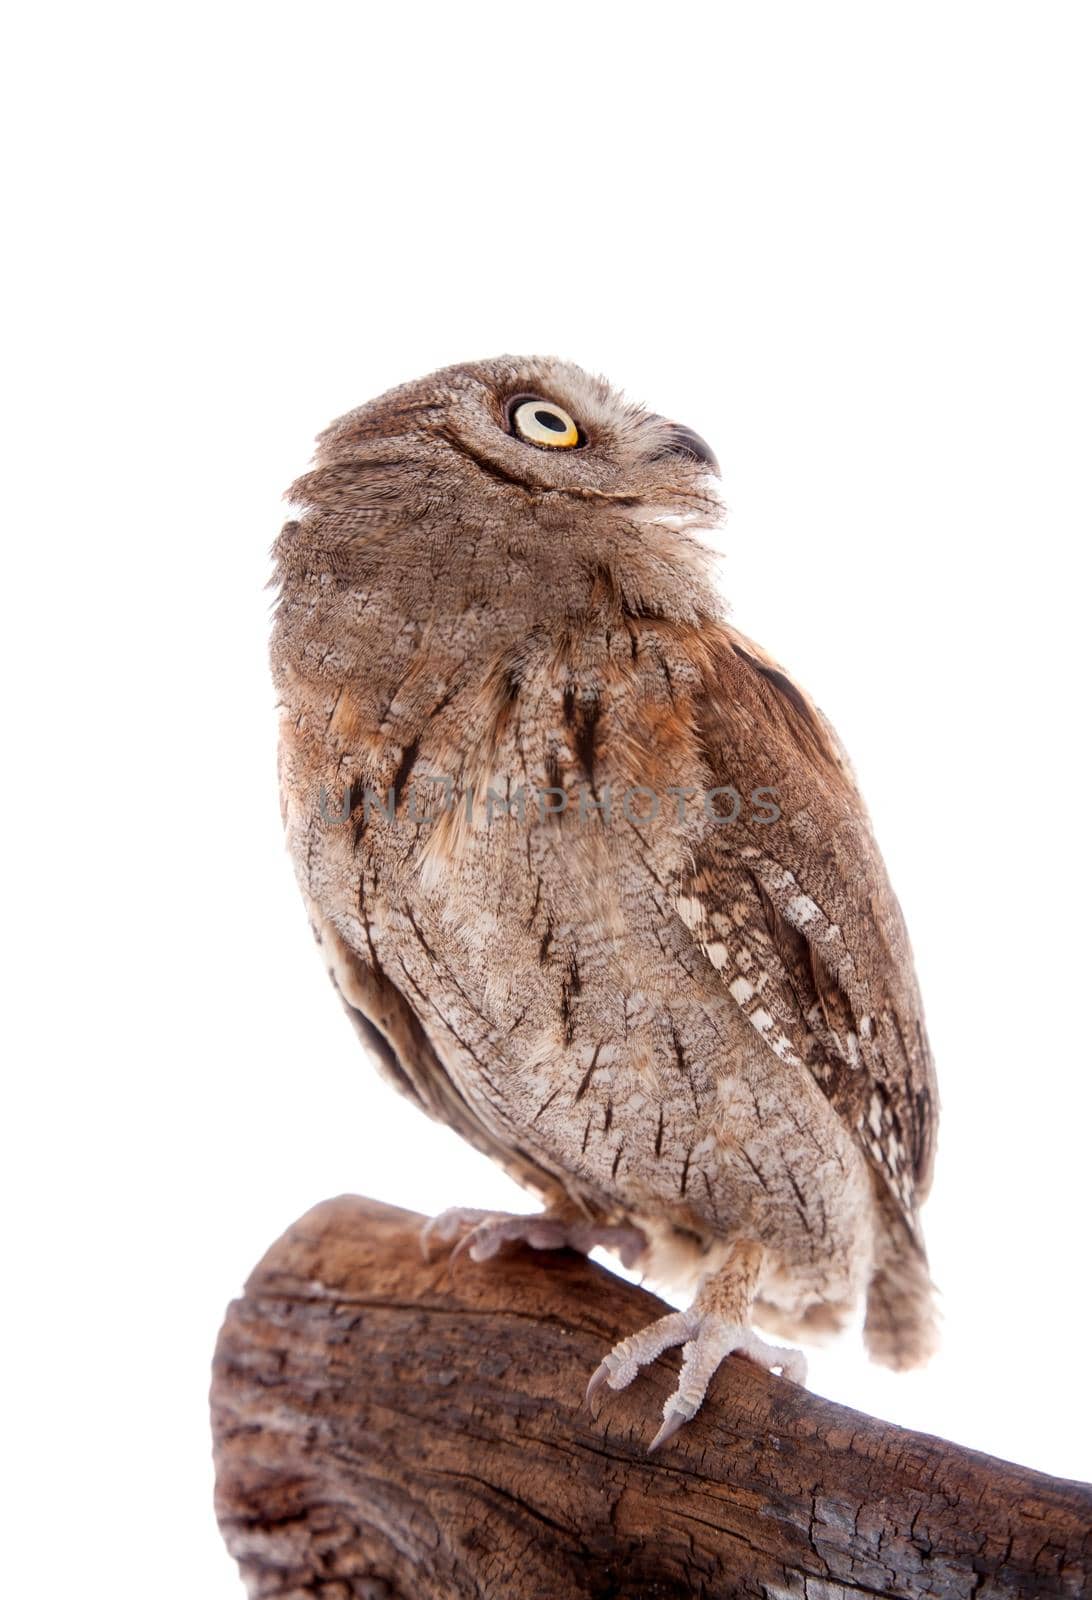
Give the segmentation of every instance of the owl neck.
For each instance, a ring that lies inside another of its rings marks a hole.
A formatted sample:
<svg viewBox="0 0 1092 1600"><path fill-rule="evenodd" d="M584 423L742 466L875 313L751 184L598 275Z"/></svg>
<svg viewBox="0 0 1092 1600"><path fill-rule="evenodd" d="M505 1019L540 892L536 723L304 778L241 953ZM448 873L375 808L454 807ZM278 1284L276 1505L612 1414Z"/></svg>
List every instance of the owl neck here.
<svg viewBox="0 0 1092 1600"><path fill-rule="evenodd" d="M422 521L355 546L332 537L332 528L308 519L285 529L276 548L281 594L273 636L273 659L289 669L293 678L366 676L380 701L397 696L408 677L427 673L438 685L489 672L499 660L518 658L525 641L551 639L561 645L598 634L609 636L651 621L697 629L725 611L709 580L710 552L692 534L664 522L606 517L575 518L570 513L484 529Z"/></svg>
<svg viewBox="0 0 1092 1600"><path fill-rule="evenodd" d="M278 579L284 587L315 587L329 597L350 592L382 597L392 616L407 621L492 607L516 621L580 621L617 608L686 622L721 614L724 608L710 580L714 554L696 533L680 525L682 519L647 513L623 514L553 496L524 512L485 521L453 512L373 529L364 520L319 510L285 527L274 548Z"/></svg>

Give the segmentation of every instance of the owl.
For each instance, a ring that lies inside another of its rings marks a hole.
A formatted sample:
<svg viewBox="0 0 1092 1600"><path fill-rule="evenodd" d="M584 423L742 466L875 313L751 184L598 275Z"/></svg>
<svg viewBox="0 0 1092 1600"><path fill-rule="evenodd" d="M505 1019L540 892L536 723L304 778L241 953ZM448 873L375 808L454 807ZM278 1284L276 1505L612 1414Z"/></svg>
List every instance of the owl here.
<svg viewBox="0 0 1092 1600"><path fill-rule="evenodd" d="M864 1301L864 1341L873 1358L899 1369L921 1362L933 1347L933 1296L918 1215L930 1182L937 1114L935 1080L906 931L842 745L806 692L725 618L705 535L721 518L716 457L695 431L641 408L572 364L508 357L445 369L350 412L320 435L314 466L289 491L297 515L278 536L272 664L280 708L280 781L286 838L316 938L347 1011L388 1081L535 1192L543 1210L527 1217L454 1209L429 1224L427 1240L484 1261L512 1240L540 1248L607 1248L688 1303L609 1350L587 1389L622 1388L666 1348L682 1346L679 1378L650 1449L696 1414L715 1369L732 1351L803 1382L804 1357L759 1333L806 1341L842 1327Z"/></svg>

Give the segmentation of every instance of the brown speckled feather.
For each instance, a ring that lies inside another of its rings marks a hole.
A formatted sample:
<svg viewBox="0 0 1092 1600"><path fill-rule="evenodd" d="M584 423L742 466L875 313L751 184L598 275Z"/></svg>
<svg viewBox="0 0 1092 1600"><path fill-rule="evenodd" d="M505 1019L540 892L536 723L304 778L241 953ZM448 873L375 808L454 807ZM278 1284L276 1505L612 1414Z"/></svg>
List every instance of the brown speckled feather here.
<svg viewBox="0 0 1092 1600"><path fill-rule="evenodd" d="M774 824L754 823L745 812L733 829L709 828L697 854L693 879L682 890L702 903L710 939L724 936L732 953L723 975L752 1018L768 1010L799 1060L807 1065L845 1123L853 1128L916 1238L918 1208L930 1186L936 1118L935 1078L905 926L846 760L826 722L799 688L753 644L726 627L699 709L699 735L716 783L730 783L738 773L764 771L786 814Z"/></svg>

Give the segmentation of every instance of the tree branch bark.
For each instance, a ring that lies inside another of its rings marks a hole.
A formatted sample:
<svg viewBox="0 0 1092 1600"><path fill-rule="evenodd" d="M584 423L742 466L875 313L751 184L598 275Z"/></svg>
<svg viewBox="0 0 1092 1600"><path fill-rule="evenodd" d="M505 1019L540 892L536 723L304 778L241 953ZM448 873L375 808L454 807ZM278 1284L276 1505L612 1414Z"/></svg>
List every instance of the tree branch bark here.
<svg viewBox="0 0 1092 1600"><path fill-rule="evenodd" d="M698 1417L656 1456L645 1450L678 1365L664 1358L592 1416L580 1406L586 1379L611 1344L663 1312L662 1303L574 1254L513 1251L485 1264L421 1260L418 1216L354 1196L316 1206L272 1247L228 1312L215 1355L212 1400L219 1525L253 1596L329 1600L622 1597L900 1597L1079 1596L1088 1593L1092 1488L1051 1478L858 1414L811 1395L733 1356L724 1364Z"/></svg>

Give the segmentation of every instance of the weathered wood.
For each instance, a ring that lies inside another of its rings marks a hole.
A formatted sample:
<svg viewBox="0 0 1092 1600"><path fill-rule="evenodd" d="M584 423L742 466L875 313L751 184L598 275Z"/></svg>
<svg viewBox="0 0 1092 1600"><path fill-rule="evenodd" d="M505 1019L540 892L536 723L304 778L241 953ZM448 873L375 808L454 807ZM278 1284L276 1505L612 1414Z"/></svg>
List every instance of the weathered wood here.
<svg viewBox="0 0 1092 1600"><path fill-rule="evenodd" d="M215 1357L212 1397L219 1523L253 1596L355 1600L566 1597L899 1597L1078 1596L1088 1592L1092 1488L1045 1476L845 1410L732 1357L721 1370L699 1417L656 1456L645 1452L679 1359L663 1358L623 1394L608 1396L595 1418L580 1406L587 1378L609 1345L662 1312L662 1303L577 1256L514 1250L489 1263L422 1261L416 1215L351 1196L317 1206L272 1247L228 1312Z"/></svg>

